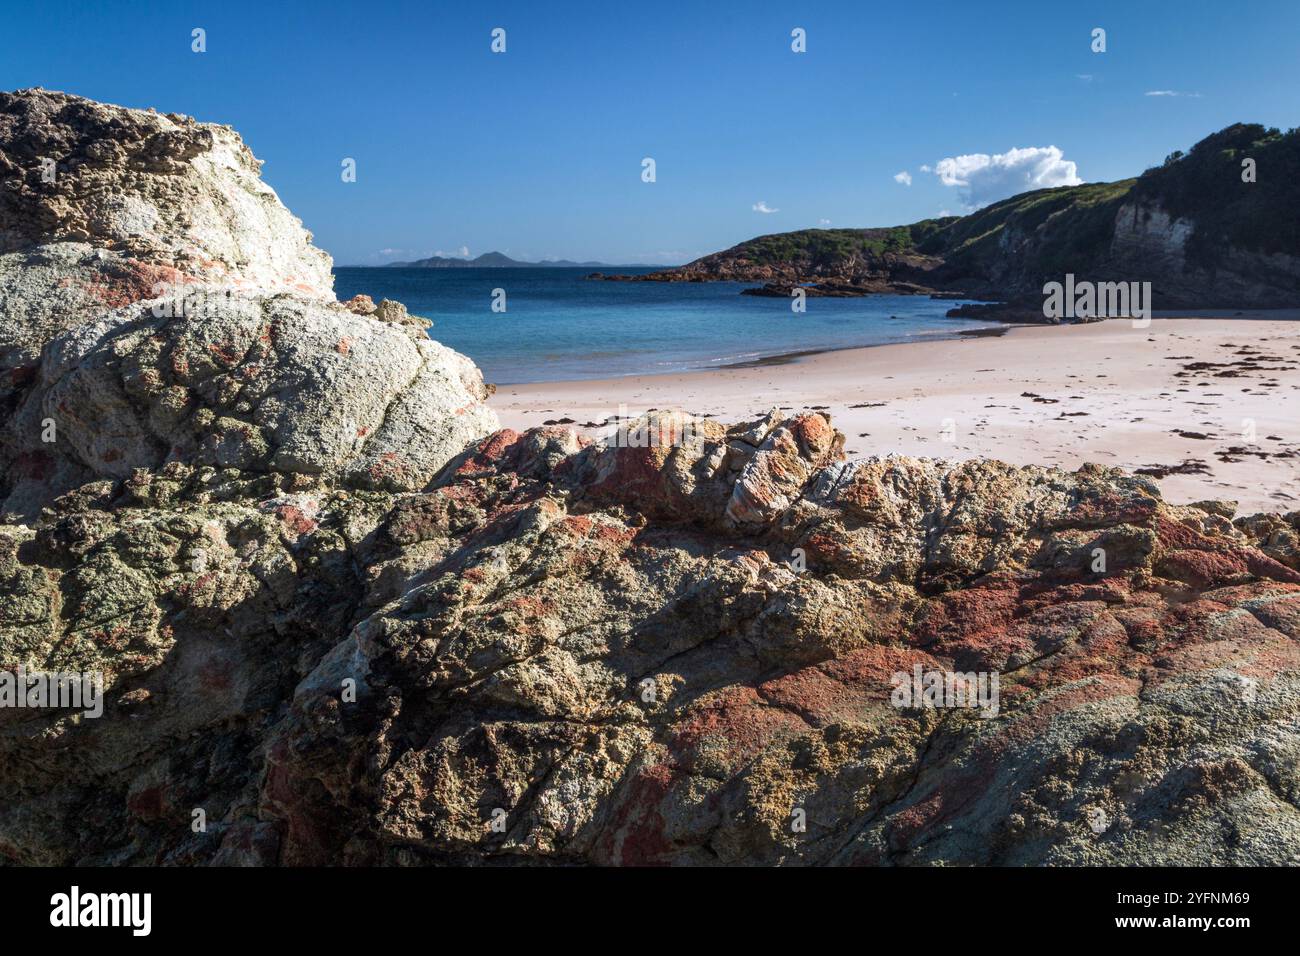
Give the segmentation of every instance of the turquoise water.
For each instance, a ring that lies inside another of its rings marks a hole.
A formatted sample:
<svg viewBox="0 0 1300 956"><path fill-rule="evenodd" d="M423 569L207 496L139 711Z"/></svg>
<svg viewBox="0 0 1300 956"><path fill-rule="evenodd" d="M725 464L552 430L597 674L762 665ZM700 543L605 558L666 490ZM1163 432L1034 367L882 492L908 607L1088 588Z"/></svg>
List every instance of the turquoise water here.
<svg viewBox="0 0 1300 956"><path fill-rule="evenodd" d="M484 372L485 380L501 384L662 373L722 366L782 354L954 336L961 330L993 324L944 318L944 313L958 303L919 296L873 296L858 298L808 298L806 313L792 313L789 300L740 295L742 283L631 283L588 280L589 269L528 268L512 269L429 269L336 267L336 293L344 300L358 294L399 300L413 313L433 319L432 337L472 358ZM491 312L493 289L505 289L506 312Z"/></svg>

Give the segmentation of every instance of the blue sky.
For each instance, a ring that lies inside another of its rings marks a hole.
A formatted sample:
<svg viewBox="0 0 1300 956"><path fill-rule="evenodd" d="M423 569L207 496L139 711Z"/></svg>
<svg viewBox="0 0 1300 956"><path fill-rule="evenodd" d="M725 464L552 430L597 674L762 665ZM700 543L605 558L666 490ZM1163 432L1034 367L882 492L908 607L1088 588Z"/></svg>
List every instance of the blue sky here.
<svg viewBox="0 0 1300 956"><path fill-rule="evenodd" d="M242 3L108 2L93 4L0 0L0 88L41 86L131 106L179 112L235 126L265 163L264 176L340 264L364 264L437 252L500 250L517 257L679 262L763 233L819 226L893 225L964 208L1015 181L1016 164L963 189L930 172L945 158L1056 146L1081 180L1096 181L1131 176L1234 120L1288 128L1300 124L1300 3L1290 0L1088 3L996 2L653 3ZM506 29L507 53L489 50L494 27ZM807 53L792 53L790 32L807 30ZM1093 27L1106 29L1107 52L1091 52ZM642 158L655 158L657 182L641 182ZM194 27L207 33L207 53L190 52ZM341 182L344 157L357 160L357 182Z"/></svg>

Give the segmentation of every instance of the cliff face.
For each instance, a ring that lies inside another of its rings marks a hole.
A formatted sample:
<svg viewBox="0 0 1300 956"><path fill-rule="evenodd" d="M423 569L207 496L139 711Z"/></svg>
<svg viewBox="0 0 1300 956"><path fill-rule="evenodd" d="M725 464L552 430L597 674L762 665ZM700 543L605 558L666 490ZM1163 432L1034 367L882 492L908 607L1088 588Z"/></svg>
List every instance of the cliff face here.
<svg viewBox="0 0 1300 956"><path fill-rule="evenodd" d="M1273 233L1261 217L1249 231L1239 219L1256 213L1213 208L1214 216L1191 208L1172 213L1170 198L1146 178L1124 183L1069 188L1012 199L975 214L928 246L944 259L932 274L939 285L957 285L985 298L1041 299L1043 282L1061 280L1066 273L1095 282L1151 282L1155 308L1279 308L1300 306L1300 242L1289 241L1285 233ZM1263 185L1239 183L1240 170L1231 166L1220 173L1222 179L1236 178L1236 188L1267 190ZM1222 194L1219 201L1230 209L1232 205ZM1231 232L1223 220L1232 218Z"/></svg>
<svg viewBox="0 0 1300 956"><path fill-rule="evenodd" d="M1153 283L1153 296L1163 307L1210 308L1270 308L1293 307L1300 303L1300 256L1224 245L1210 263L1200 263L1188 251L1193 248L1197 229L1195 220L1174 218L1158 204L1127 202L1117 212L1109 254L1116 274L1123 274L1124 263L1141 264L1128 270L1134 275Z"/></svg>
<svg viewBox="0 0 1300 956"><path fill-rule="evenodd" d="M842 436L818 413L731 425L658 413L628 429L639 441L591 445L567 428L497 431L473 365L433 342L396 302L338 304L271 283L159 319L148 299L62 314L31 375L18 377L10 441L24 442L35 408L60 424L51 454L76 471L27 472L23 493L33 516L0 525L0 671L96 671L106 678L103 715L0 706L0 856L18 864L827 863L1294 863L1300 840L1300 514L1233 519L1230 503L1171 508L1147 479L1091 466L1076 471L892 458L844 462ZM894 699L895 675L921 673L997 675L1001 696L992 709L906 705ZM5 162L25 168L1 138Z"/></svg>

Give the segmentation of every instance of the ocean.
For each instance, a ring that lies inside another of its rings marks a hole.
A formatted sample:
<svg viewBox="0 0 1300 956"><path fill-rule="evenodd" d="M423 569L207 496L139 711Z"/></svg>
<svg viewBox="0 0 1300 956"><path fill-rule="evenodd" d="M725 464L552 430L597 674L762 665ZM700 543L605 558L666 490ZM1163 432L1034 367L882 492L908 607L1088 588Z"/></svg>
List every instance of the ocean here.
<svg viewBox="0 0 1300 956"><path fill-rule="evenodd" d="M793 313L789 300L739 295L750 283L682 283L612 282L587 279L588 268L485 268L439 269L337 267L335 289L341 301L358 294L401 301L411 312L434 321L430 336L476 361L487 381L499 384L602 378L713 368L793 353L952 337L962 330L997 324L944 318L947 310L960 303L921 296L880 295L856 298L808 298L806 313ZM504 289L506 312L491 311L494 289Z"/></svg>

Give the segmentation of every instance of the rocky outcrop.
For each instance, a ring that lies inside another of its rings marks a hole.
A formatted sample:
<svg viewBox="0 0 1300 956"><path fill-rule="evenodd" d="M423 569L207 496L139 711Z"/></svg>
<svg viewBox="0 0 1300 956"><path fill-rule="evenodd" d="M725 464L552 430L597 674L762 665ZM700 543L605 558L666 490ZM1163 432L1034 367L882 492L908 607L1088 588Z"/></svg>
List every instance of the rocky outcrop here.
<svg viewBox="0 0 1300 956"><path fill-rule="evenodd" d="M293 491L291 482L175 463L68 494L36 524L0 533L0 576L22 599L5 613L4 661L107 672L106 714L97 720L0 712L1 851L15 862L333 864L468 862L952 864L1293 863L1300 840L1300 576L1295 548L1300 515L1230 522L1231 504L1171 508L1148 480L1090 466L1078 472L895 459L843 462L827 419L814 415L724 427L693 421L690 439L669 449L588 445L566 428L496 433L477 443L423 493ZM895 674L924 670L999 673L998 712L893 705ZM201 833L189 826L197 808L210 823ZM663 421L635 426L661 435Z"/></svg>
<svg viewBox="0 0 1300 956"><path fill-rule="evenodd" d="M871 294L929 294L937 290L930 285L930 272L943 264L943 259L917 252L914 238L928 233L936 221L929 221L894 229L843 229L809 230L760 237L678 267L641 274L591 274L588 278L609 281L683 282L727 281L763 284L743 290L742 294L787 298L798 285L810 296L850 297Z"/></svg>
<svg viewBox="0 0 1300 956"><path fill-rule="evenodd" d="M29 90L0 94L0 338L0 381L28 374L43 346L56 334L96 313L206 285L289 292L315 298L333 298L329 256L311 245L310 237L259 176L260 165L233 130L180 116L108 106L61 93Z"/></svg>
<svg viewBox="0 0 1300 956"><path fill-rule="evenodd" d="M13 864L315 865L320 864L1283 864L1300 862L1300 513L1237 518L1231 501L1167 506L1150 479L1089 465L1077 471L894 458L844 461L843 437L823 414L769 415L733 426L659 411L594 444L570 429L497 430L473 364L433 342L401 305L359 297L345 304L271 284L196 294L171 311L146 298L64 315L14 389L7 427L13 517L0 528L0 680L18 670L102 674L103 712L0 705L0 859ZM913 676L971 674L979 701L898 697ZM22 444L44 418L57 424L50 449Z"/></svg>
<svg viewBox="0 0 1300 956"><path fill-rule="evenodd" d="M807 285L781 281L767 282L763 286L741 290L741 294L777 298L790 298L798 287L806 297L853 297L874 294L913 295L936 295L935 290L911 282L851 273L845 281L830 280Z"/></svg>
<svg viewBox="0 0 1300 956"><path fill-rule="evenodd" d="M1300 816L1296 791L1300 573L1262 554L1221 514L1164 506L1149 482L1093 467L1072 475L1045 469L884 459L818 468L808 452L794 456L810 470L793 501L781 493L757 496L770 509L741 536L728 530L739 485L780 435L823 429L812 417L782 422L748 450L720 433L656 459L632 448L613 452L634 462L653 460L667 496L696 503L676 520L648 517L644 480L600 488L598 507L578 477L610 449L590 448L545 465L539 454L558 434L496 435L438 489L395 512L385 534L446 556L400 587L296 691L292 715L275 733L260 812L282 822L281 861L420 862L494 859L616 864L865 863L1294 863ZM914 668L1001 672L1003 705L998 715L891 706L891 679ZM449 505L470 498L484 511L482 523L456 530ZM738 475L732 496L698 494L701 478ZM350 676L365 692L355 705L341 704L337 688ZM1098 547L1109 555L1105 572L1092 571Z"/></svg>
<svg viewBox="0 0 1300 956"><path fill-rule="evenodd" d="M190 277L266 290L290 290L318 297L329 295L332 285L329 255L311 245L311 238L260 177L260 164L233 129L177 115L113 107L57 92L28 90L0 94L0 175L5 185L0 194L0 255L53 244L82 243L135 264L153 263L178 270ZM109 288L121 296L136 292L130 288Z"/></svg>
<svg viewBox="0 0 1300 956"><path fill-rule="evenodd" d="M260 164L233 130L180 117L106 106L72 96L36 90L0 95L0 403L6 414L0 438L0 513L32 517L54 497L96 477L122 477L174 461L412 490L423 487L450 458L497 425L480 375L468 360L428 339L426 322L410 317L399 303L334 303L329 259L259 177Z"/></svg>

